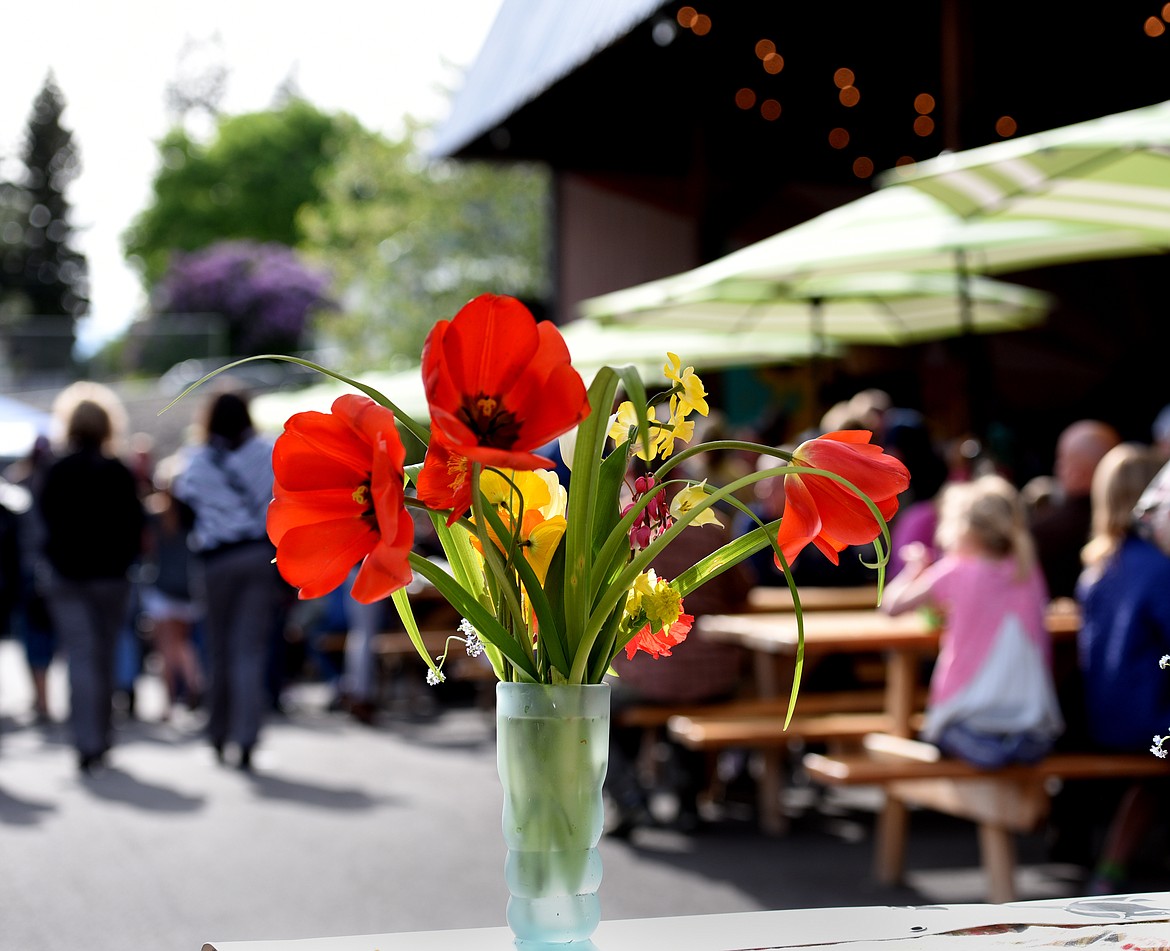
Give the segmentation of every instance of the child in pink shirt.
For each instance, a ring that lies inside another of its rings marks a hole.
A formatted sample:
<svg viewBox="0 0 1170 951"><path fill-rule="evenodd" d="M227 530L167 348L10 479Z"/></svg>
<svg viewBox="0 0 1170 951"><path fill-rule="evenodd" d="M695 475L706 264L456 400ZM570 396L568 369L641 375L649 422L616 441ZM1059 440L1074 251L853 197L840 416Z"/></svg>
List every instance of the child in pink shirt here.
<svg viewBox="0 0 1170 951"><path fill-rule="evenodd" d="M1011 762L1033 762L1045 756L1064 727L1051 674L1051 645L1044 618L1048 594L1035 554L1019 492L1001 476L986 475L971 482L951 485L944 490L936 539L941 556L932 564L925 546L912 544L902 551L906 566L887 586L882 607L893 615L924 606L938 611L944 620L939 655L932 675L922 739L935 743L946 753L989 769Z"/></svg>

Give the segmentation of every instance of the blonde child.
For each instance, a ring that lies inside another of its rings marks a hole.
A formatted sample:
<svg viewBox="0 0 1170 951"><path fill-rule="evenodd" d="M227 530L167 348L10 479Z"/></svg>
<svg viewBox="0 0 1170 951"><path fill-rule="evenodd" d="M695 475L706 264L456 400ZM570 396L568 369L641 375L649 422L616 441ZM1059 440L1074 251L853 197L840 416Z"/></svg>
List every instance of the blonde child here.
<svg viewBox="0 0 1170 951"><path fill-rule="evenodd" d="M902 551L906 566L887 586L882 606L891 615L926 606L939 612L944 620L939 655L932 674L922 739L936 744L946 753L988 769L1012 762L1033 762L1045 756L1064 727L1051 673L1051 645L1045 622L1048 594L1027 526L1023 501L1015 487L998 475L984 475L972 481L949 486L943 491L936 540L940 556L932 563L926 547L916 543Z"/></svg>

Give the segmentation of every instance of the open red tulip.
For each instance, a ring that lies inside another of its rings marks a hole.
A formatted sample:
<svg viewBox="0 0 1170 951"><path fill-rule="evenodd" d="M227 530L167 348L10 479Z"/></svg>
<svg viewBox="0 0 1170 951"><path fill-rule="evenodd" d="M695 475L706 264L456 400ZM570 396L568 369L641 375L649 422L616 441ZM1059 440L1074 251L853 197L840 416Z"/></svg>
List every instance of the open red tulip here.
<svg viewBox="0 0 1170 951"><path fill-rule="evenodd" d="M449 321L438 321L428 336L422 354L422 373L432 426L448 444L450 451L473 461L501 468L522 469L551 468L553 461L532 452L574 427L590 412L585 385L571 365L569 352L557 327L549 322L538 323L518 299L488 294L474 298Z"/></svg>
<svg viewBox="0 0 1170 951"><path fill-rule="evenodd" d="M407 559L413 544L413 522L404 506L404 448L395 426L393 413L367 397L349 393L334 401L331 413L305 412L291 416L273 449L274 497L266 517L269 536L277 547L276 563L283 578L299 590L302 599L319 597L342 585L355 563L362 562L352 589L353 598L365 604L380 600L410 582L412 573Z"/></svg>

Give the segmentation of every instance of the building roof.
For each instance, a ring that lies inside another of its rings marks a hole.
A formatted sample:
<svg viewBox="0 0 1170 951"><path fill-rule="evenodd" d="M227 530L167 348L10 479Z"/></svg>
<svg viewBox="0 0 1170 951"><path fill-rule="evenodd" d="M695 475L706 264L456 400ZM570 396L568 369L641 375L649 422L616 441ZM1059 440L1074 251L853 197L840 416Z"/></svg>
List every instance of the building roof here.
<svg viewBox="0 0 1170 951"><path fill-rule="evenodd" d="M665 6L668 0L592 0L588 2L554 2L550 0L505 0L482 48L454 100L450 116L438 131L430 152L437 157L451 156L492 129Z"/></svg>

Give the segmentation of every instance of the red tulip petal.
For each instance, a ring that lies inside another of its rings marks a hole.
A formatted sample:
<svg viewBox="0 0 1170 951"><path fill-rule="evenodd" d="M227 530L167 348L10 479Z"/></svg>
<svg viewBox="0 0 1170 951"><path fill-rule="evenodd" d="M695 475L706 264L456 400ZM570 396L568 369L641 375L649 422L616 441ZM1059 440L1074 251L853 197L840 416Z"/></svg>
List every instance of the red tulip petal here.
<svg viewBox="0 0 1170 951"><path fill-rule="evenodd" d="M821 531L821 519L812 496L804 482L804 477L796 476L786 476L784 481L785 503L777 538L777 543L789 564ZM779 567L779 559L775 558L776 562Z"/></svg>
<svg viewBox="0 0 1170 951"><path fill-rule="evenodd" d="M521 434L516 443L517 448L534 449L544 445L576 425L590 413L586 388L579 374L567 362L553 367L543 379L531 373L519 381L507 398L509 406L523 407Z"/></svg>
<svg viewBox="0 0 1170 951"><path fill-rule="evenodd" d="M368 520L345 519L339 521L306 525L291 529L282 536L277 552L277 566L283 578L299 590L299 598L306 599L320 597L334 590L345 581L352 567L372 550L379 538Z"/></svg>
<svg viewBox="0 0 1170 951"><path fill-rule="evenodd" d="M278 483L275 487L276 497L269 505L267 512L267 528L270 539L277 545L288 530L305 525L342 520L348 518L359 519L367 506L354 501L352 491L345 488L307 492L285 493Z"/></svg>
<svg viewBox="0 0 1170 951"><path fill-rule="evenodd" d="M515 298L486 294L473 299L456 314L442 341L443 354L451 383L459 393L473 397L482 394L497 397L507 391L516 379L527 372L539 346L539 337L536 321L526 307Z"/></svg>
<svg viewBox="0 0 1170 951"><path fill-rule="evenodd" d="M437 511L452 510L447 522L449 527L471 507L471 465L466 456L453 452L440 436L433 432L421 470L417 479L417 496L427 507Z"/></svg>
<svg viewBox="0 0 1170 951"><path fill-rule="evenodd" d="M413 542L413 523L404 509L396 537L388 544L385 536L366 557L356 576L351 592L352 597L362 603L368 604L381 600L410 583L413 575L408 559Z"/></svg>

